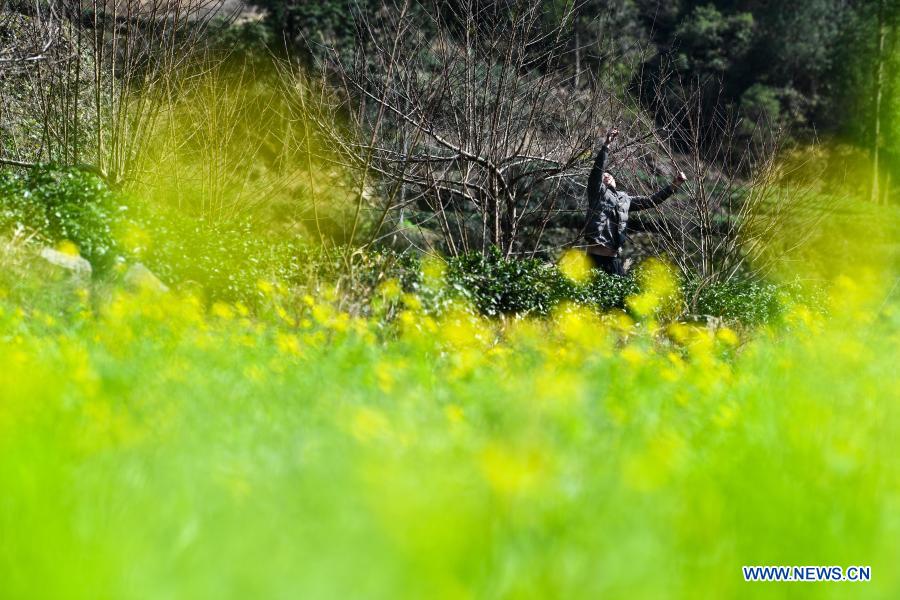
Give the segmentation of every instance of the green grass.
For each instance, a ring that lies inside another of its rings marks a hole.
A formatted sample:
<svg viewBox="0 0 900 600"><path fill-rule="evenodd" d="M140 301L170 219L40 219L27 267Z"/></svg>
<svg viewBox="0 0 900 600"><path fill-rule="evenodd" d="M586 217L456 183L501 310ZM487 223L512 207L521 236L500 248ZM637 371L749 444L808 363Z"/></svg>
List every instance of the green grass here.
<svg viewBox="0 0 900 600"><path fill-rule="evenodd" d="M325 299L308 298L303 311L283 313L275 286L270 316L245 317L241 306L214 305L209 311L187 295L149 296L114 290L79 290L61 282L27 288L7 277L0 298L0 594L3 598L614 597L843 596L896 597L900 590L900 483L896 356L900 333L900 312L883 287L867 281L838 280L827 319L796 305L780 329L742 333L655 323L652 292L636 303L648 317L638 324L615 312L602 318L581 310L559 311L548 321L487 322L460 310L435 319L419 312L412 297L391 328L338 314ZM870 583L744 584L742 564L872 565Z"/></svg>

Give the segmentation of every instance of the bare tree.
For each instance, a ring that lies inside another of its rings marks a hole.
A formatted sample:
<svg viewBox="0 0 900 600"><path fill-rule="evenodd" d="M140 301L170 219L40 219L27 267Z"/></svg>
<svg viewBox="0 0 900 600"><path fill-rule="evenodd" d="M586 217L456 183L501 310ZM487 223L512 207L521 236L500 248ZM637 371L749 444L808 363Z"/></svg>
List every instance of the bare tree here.
<svg viewBox="0 0 900 600"><path fill-rule="evenodd" d="M647 228L656 233L648 239L654 252L666 255L685 276L699 281L698 293L706 285L729 280L752 270L763 274L772 270L781 256L806 242L814 232L817 224L827 213L834 199L817 188L820 172L800 174L812 161L791 158L784 147L787 132L768 122L764 115L755 124L740 120L733 109L722 102L720 81L669 81L666 91L656 88L655 97L668 96L667 101L656 103L659 119L674 128L674 135L658 146L666 153L677 152L689 176L684 192L652 211ZM807 149L807 157L817 153L814 145ZM720 95L710 108L709 97L716 98L716 89ZM672 162L677 161L676 154L668 154Z"/></svg>
<svg viewBox="0 0 900 600"><path fill-rule="evenodd" d="M91 163L112 182L121 182L140 170L144 146L160 115L177 95L184 80L178 76L201 52L204 36L214 18L221 15L222 0L71 0L47 3L36 0L26 14L31 23L30 34L16 43L18 64L27 67L18 76L28 93L10 99L20 105L20 122L36 122L39 130L31 135L33 143L19 145L21 156L6 157L6 162L25 164L36 161L54 161L68 164Z"/></svg>
<svg viewBox="0 0 900 600"><path fill-rule="evenodd" d="M649 122L631 118L621 90L596 76L586 91L578 91L573 79L587 75L569 67L568 54L576 49L569 39L577 3L571 3L551 21L541 2L518 0L502 2L463 1L426 7L408 2L371 14L358 14L360 38L354 58L346 61L337 50L331 54L324 73L343 87L347 103L335 109L351 119L353 129L332 127L332 139L362 173L350 239L356 239L361 214L368 212L375 224L368 238L373 241L394 234L416 207L423 208L424 223L441 232L444 249L452 254L498 247L505 256L539 251L543 228L570 195L569 177L582 169L601 133L610 123L627 119L634 124L631 153L642 154L637 146L650 140ZM380 194L369 194L375 181L384 187Z"/></svg>
<svg viewBox="0 0 900 600"><path fill-rule="evenodd" d="M36 1L31 2L3 0L0 4L0 133L4 150L26 146L19 126L27 112L22 102L16 102L8 94L8 90L20 88L26 70L34 68L39 62L46 61L54 54L62 38L59 15L54 5ZM13 156L0 155L0 164L19 166L28 166L32 164L19 155Z"/></svg>
<svg viewBox="0 0 900 600"><path fill-rule="evenodd" d="M0 4L0 66L6 70L24 67L47 58L48 53L60 39L59 20L53 4L44 4L38 1L28 3L3 0Z"/></svg>

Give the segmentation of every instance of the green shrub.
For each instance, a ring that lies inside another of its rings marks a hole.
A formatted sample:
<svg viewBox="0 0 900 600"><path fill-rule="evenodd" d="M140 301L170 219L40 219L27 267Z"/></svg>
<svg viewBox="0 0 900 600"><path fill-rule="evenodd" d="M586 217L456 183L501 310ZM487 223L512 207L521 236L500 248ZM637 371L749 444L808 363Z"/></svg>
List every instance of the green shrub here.
<svg viewBox="0 0 900 600"><path fill-rule="evenodd" d="M136 208L131 217L132 227L144 232L149 239L146 248L133 248L135 255L163 280L177 285L195 284L202 288L209 300L251 303L261 294L258 285L259 280L278 281L290 285L306 279L319 267L320 257L314 257L312 249L295 239L276 239L262 231L249 219L220 222L211 222L199 217L187 216L173 210Z"/></svg>
<svg viewBox="0 0 900 600"><path fill-rule="evenodd" d="M56 165L39 165L22 174L9 171L0 172L0 228L5 229L21 227L35 231L47 244L54 245L64 240L72 241L78 248L80 253L101 273L112 264L119 251L112 231L122 209L117 195L110 190L100 177L86 170L60 167Z"/></svg>
<svg viewBox="0 0 900 600"><path fill-rule="evenodd" d="M65 240L73 242L98 273L106 273L119 256L129 262L140 260L168 284L197 283L210 299L251 302L260 293L257 284L260 279L276 280L288 284L304 282L318 273L335 271L336 258L304 244L298 239L277 239L254 225L250 219L213 223L158 206L151 206L110 189L100 177L84 169L42 164L23 173L9 171L0 172L0 230L13 230L20 227L36 234L43 244L55 245Z"/></svg>
<svg viewBox="0 0 900 600"><path fill-rule="evenodd" d="M176 286L193 284L201 288L208 301L242 302L251 308L259 302L267 302L266 294L260 289L260 281L276 282L295 292L323 286L332 286L344 277L347 248L342 246L323 246L296 235L284 236L265 223L259 223L250 218L211 222L200 217L185 215L176 210L154 207L152 211L137 202L130 215L130 227L142 232L148 239L146 248L132 248L134 258L140 260L163 280ZM416 276L415 261L410 257L387 251L376 250L354 255L353 279L340 289L348 305L363 305L382 279L389 277L400 279L406 287L411 286Z"/></svg>
<svg viewBox="0 0 900 600"><path fill-rule="evenodd" d="M805 292L796 284L784 285L745 279L702 286L695 281L690 281L683 284L683 292L692 316L697 317L711 316L733 321L738 321L746 325L755 325L774 321L780 318L788 304L803 300L817 307L823 303L816 292Z"/></svg>
<svg viewBox="0 0 900 600"><path fill-rule="evenodd" d="M553 264L537 259L504 259L495 248L489 255L469 254L449 260L447 274L448 284L455 288L483 314L489 316L504 314L527 314L548 315L560 302L569 301L601 309L622 308L627 297L637 291L633 277L615 278L600 272L584 285L574 282L568 278Z"/></svg>
<svg viewBox="0 0 900 600"><path fill-rule="evenodd" d="M506 314L527 315L548 315L559 303L570 302L603 310L626 307L626 298L640 292L634 274L640 271L640 267L627 277L612 277L598 271L586 283L577 283L566 277L556 265L535 259L505 260L496 250L487 255L471 254L448 260L447 283L461 297L469 301L481 313L487 316ZM787 304L803 300L817 306L821 304L821 299L797 286L752 280L737 280L725 283L700 286L696 281L681 281L681 292L686 304L685 316L692 318L715 317L748 325L755 325L779 319Z"/></svg>

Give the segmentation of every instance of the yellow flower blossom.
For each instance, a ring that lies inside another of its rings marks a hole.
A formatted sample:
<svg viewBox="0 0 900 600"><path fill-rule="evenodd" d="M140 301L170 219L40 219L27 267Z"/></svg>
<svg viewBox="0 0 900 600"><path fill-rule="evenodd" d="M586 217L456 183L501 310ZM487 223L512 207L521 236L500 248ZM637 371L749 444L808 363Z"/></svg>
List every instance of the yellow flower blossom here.
<svg viewBox="0 0 900 600"><path fill-rule="evenodd" d="M71 256L80 256L80 252L78 246L70 240L63 240L58 244L56 248L60 253L65 254Z"/></svg>
<svg viewBox="0 0 900 600"><path fill-rule="evenodd" d="M275 307L275 311L277 315L282 321L291 326L294 326L296 323L295 319L291 316L289 314L280 304Z"/></svg>
<svg viewBox="0 0 900 600"><path fill-rule="evenodd" d="M559 261L559 268L563 275L572 281L578 283L583 283L591 277L592 270L591 263L585 252L572 249L565 252L561 257Z"/></svg>
<svg viewBox="0 0 900 600"><path fill-rule="evenodd" d="M446 264L444 260L438 256L430 254L423 259L421 269L422 274L425 285L432 288L436 288L443 284L446 268Z"/></svg>
<svg viewBox="0 0 900 600"><path fill-rule="evenodd" d="M396 378L393 371L392 365L386 362L378 362L374 368L374 373L378 387L381 391L387 394L393 391L396 383Z"/></svg>
<svg viewBox="0 0 900 600"><path fill-rule="evenodd" d="M213 316L226 320L230 320L234 318L235 313L231 306L226 303L220 302L215 302L212 306L210 311Z"/></svg>
<svg viewBox="0 0 900 600"><path fill-rule="evenodd" d="M645 354L639 349L631 345L629 345L620 352L621 357L633 367L639 365L645 361Z"/></svg>
<svg viewBox="0 0 900 600"><path fill-rule="evenodd" d="M622 464L622 477L627 486L638 491L649 492L664 486L669 480L683 458L685 442L678 434L672 431L660 433L651 439L643 449L627 457Z"/></svg>
<svg viewBox="0 0 900 600"><path fill-rule="evenodd" d="M256 284L258 290L266 296L271 296L274 290L274 286L269 280L259 279Z"/></svg>
<svg viewBox="0 0 900 600"><path fill-rule="evenodd" d="M740 340L735 332L731 329L727 327L722 327L716 332L716 336L718 340L725 344L729 346L737 346Z"/></svg>
<svg viewBox="0 0 900 600"><path fill-rule="evenodd" d="M378 294L387 301L394 301L400 298L402 291L400 283L396 279L392 278L380 283L376 292Z"/></svg>
<svg viewBox="0 0 900 600"><path fill-rule="evenodd" d="M296 335L285 333L277 332L275 336L276 347L281 354L296 356L302 356L302 351L300 341Z"/></svg>

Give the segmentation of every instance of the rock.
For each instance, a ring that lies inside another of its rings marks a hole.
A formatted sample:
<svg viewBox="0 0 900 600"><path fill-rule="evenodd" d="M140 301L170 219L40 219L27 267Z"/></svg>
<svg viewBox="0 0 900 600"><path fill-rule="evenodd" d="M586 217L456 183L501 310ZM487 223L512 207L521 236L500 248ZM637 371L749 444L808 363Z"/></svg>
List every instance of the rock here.
<svg viewBox="0 0 900 600"><path fill-rule="evenodd" d="M724 318L719 317L710 315L706 315L707 324L706 324L708 329L713 332L717 331L725 326Z"/></svg>
<svg viewBox="0 0 900 600"><path fill-rule="evenodd" d="M123 279L126 285L135 289L164 293L169 292L169 288L151 271L142 264L138 262L131 265L126 272Z"/></svg>
<svg viewBox="0 0 900 600"><path fill-rule="evenodd" d="M40 252L39 256L49 263L69 271L77 278L91 279L92 271L91 265L87 260L80 256L61 252L50 248L43 248Z"/></svg>

